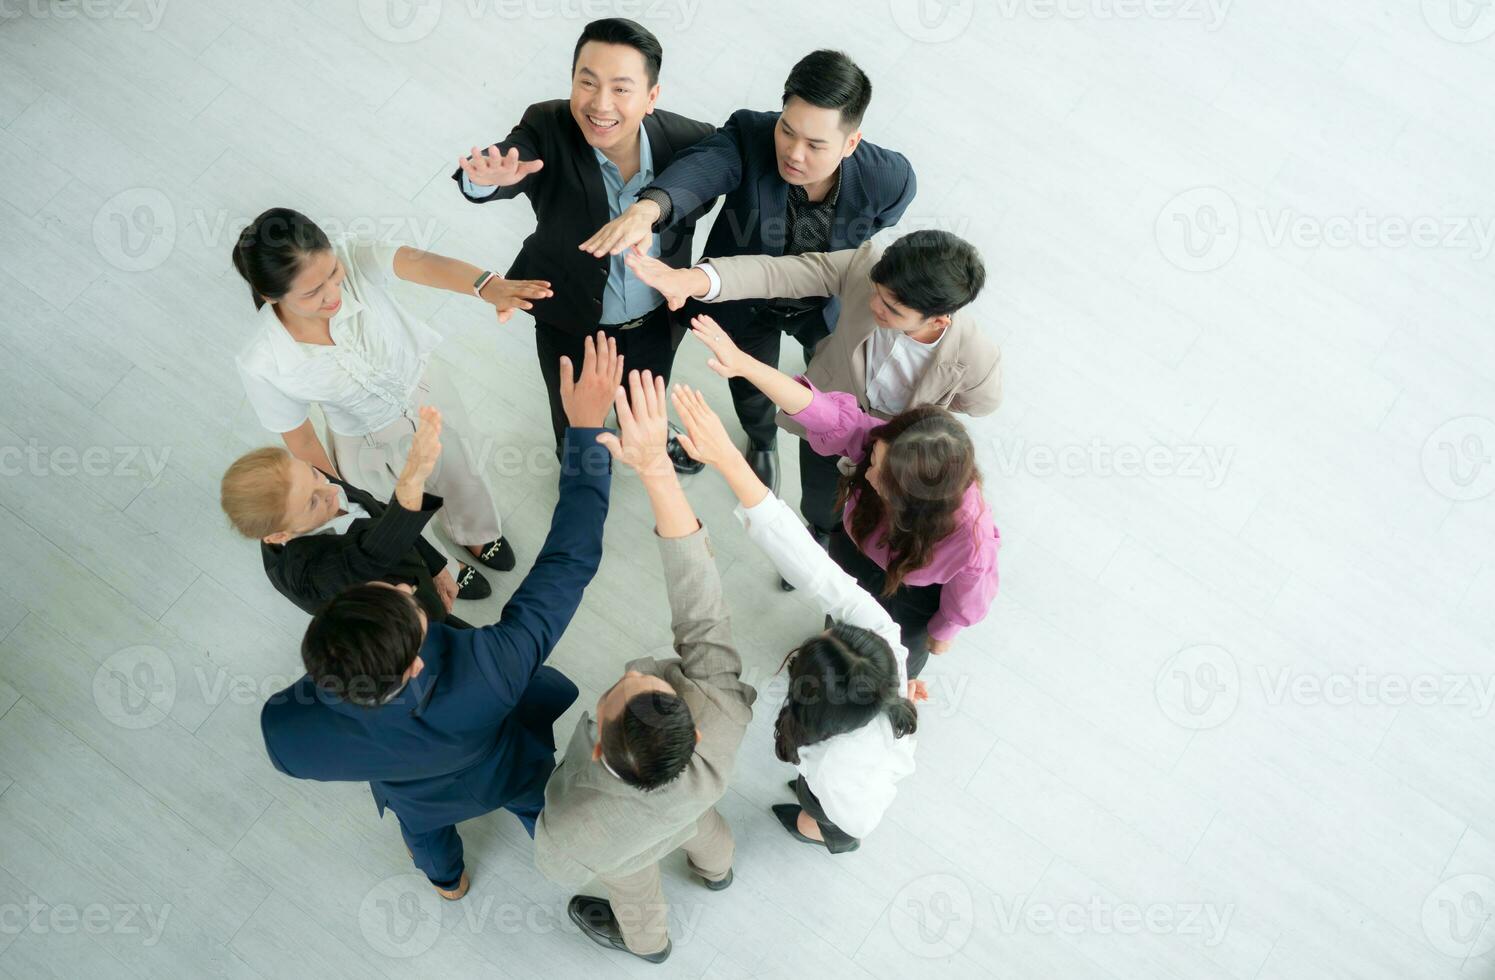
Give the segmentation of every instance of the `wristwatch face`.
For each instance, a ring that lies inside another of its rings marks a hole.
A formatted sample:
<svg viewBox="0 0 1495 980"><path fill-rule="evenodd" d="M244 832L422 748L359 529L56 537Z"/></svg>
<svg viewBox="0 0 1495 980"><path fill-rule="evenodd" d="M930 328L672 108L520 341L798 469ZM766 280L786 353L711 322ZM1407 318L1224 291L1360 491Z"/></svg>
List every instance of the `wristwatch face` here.
<svg viewBox="0 0 1495 980"><path fill-rule="evenodd" d="M475 280L473 284L474 292L479 291L494 274L490 271L483 271Z"/></svg>

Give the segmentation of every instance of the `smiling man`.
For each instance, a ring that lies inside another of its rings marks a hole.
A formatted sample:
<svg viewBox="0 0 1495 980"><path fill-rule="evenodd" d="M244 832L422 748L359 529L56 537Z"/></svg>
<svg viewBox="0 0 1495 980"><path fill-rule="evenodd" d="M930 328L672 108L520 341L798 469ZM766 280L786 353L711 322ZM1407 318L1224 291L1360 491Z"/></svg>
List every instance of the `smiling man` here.
<svg viewBox="0 0 1495 980"><path fill-rule="evenodd" d="M527 270L542 270L554 294L533 304L537 351L550 402L552 420L558 447L565 428L556 364L563 355L579 361L584 338L601 327L631 366L668 379L676 340L670 313L657 294L630 274L621 255L594 255L577 247L599 227L631 207L640 193L677 155L712 132L711 125L656 108L663 47L654 35L634 21L612 17L587 23L573 51L570 97L531 104L506 139L462 158L453 176L466 199L479 204L527 195L538 222L509 269L509 278L530 279ZM669 229L648 237L646 252L673 267L689 265L695 221L715 202L709 196Z"/></svg>
<svg viewBox="0 0 1495 980"><path fill-rule="evenodd" d="M651 235L687 220L717 195L726 195L704 248L707 256L763 255L784 256L855 248L899 219L917 192L914 171L905 156L864 140L860 126L873 94L869 77L842 51L816 50L795 63L784 84L781 112L737 110L715 134L685 151L639 195L639 200L582 245L597 255L618 254L647 243ZM756 297L723 304L710 311L739 348L758 361L778 367L782 335L798 340L808 364L816 345L836 326L839 308L837 297ZM745 453L756 475L777 494L779 474L773 404L756 389L737 378L729 382L736 413L749 441Z"/></svg>

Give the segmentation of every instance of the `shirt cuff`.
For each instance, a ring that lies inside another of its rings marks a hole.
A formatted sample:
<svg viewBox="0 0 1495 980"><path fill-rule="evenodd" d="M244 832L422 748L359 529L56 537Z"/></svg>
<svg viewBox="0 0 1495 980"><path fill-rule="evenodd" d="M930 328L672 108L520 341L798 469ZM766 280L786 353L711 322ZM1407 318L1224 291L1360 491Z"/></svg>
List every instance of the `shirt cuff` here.
<svg viewBox="0 0 1495 980"><path fill-rule="evenodd" d="M498 188L493 186L481 187L472 183L468 174L464 171L461 179L464 192L471 197L484 198L491 196L497 192Z"/></svg>
<svg viewBox="0 0 1495 980"><path fill-rule="evenodd" d="M714 301L721 291L722 287L721 278L710 262L710 260L700 262L697 267L705 272L710 283L707 293L701 299L705 302Z"/></svg>

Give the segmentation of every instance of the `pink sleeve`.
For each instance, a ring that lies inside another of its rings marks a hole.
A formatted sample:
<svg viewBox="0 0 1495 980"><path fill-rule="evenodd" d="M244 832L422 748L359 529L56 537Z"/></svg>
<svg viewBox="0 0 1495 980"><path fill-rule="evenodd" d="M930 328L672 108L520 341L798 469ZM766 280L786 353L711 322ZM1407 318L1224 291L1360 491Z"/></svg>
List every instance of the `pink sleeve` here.
<svg viewBox="0 0 1495 980"><path fill-rule="evenodd" d="M929 623L928 630L931 639L950 640L963 628L982 621L988 612L998 589L997 553L1000 545L999 533L987 518L977 527L981 538L969 563L944 585L941 592L939 609Z"/></svg>
<svg viewBox="0 0 1495 980"><path fill-rule="evenodd" d="M846 456L856 463L863 462L868 452L870 430L884 424L883 420L862 411L853 395L842 392L824 392L817 388L802 375L795 379L810 389L813 395L811 403L802 410L789 416L804 427L807 441L815 452L824 456Z"/></svg>

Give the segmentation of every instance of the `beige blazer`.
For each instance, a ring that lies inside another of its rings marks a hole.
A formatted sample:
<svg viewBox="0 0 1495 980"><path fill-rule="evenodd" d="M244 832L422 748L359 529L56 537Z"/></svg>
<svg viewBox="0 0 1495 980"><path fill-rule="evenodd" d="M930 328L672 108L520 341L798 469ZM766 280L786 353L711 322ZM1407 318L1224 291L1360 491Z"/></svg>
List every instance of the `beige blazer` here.
<svg viewBox="0 0 1495 980"><path fill-rule="evenodd" d="M862 409L886 419L887 415L871 410L866 397L866 347L876 325L869 308L874 293L870 272L883 251L870 240L856 249L778 257L742 256L709 259L721 280L720 292L711 302L757 298L840 296L841 309L836 330L819 345L807 370L807 378L820 389L853 393ZM983 334L967 309L958 310L910 398L910 406L933 404L976 418L993 413L1001 401L1001 354L998 346ZM802 428L781 412L776 419L784 429L802 435Z"/></svg>
<svg viewBox="0 0 1495 980"><path fill-rule="evenodd" d="M537 868L550 879L577 888L596 877L626 875L654 863L696 835L696 821L726 793L738 748L750 722L757 691L740 679L742 664L733 644L720 579L704 526L693 535L678 539L658 539L669 597L676 659L636 659L624 668L664 678L688 706L701 736L690 765L675 781L648 793L624 783L591 757L596 734L590 715L582 715L560 764L548 782L535 836Z"/></svg>

